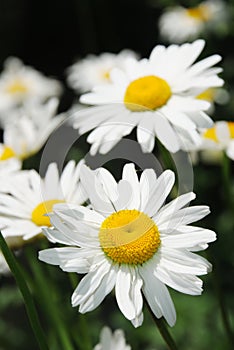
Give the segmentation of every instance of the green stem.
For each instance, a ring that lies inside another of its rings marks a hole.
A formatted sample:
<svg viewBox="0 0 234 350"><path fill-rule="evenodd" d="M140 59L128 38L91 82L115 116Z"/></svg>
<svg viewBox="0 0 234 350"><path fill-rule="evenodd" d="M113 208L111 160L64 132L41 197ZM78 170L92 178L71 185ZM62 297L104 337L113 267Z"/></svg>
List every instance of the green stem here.
<svg viewBox="0 0 234 350"><path fill-rule="evenodd" d="M89 335L86 315L80 314L79 315L79 327L81 331L82 337L82 342L79 337L78 339L77 336L75 339L79 347L84 350L91 350L92 348L92 346ZM77 286L78 282L77 275L74 273L69 273L69 279L72 287L74 290Z"/></svg>
<svg viewBox="0 0 234 350"><path fill-rule="evenodd" d="M176 174L176 170L174 162L172 157L171 156L170 152L159 142L157 143L158 145L159 153L162 159L162 161L165 167L165 169L170 169L174 171Z"/></svg>
<svg viewBox="0 0 234 350"><path fill-rule="evenodd" d="M17 262L14 255L8 247L7 244L0 231L0 247L8 265L15 279L21 293L24 299L26 309L32 329L33 329L35 337L38 343L40 350L49 350L46 341L43 330L41 326L34 302L31 294L26 282L23 277L20 267Z"/></svg>
<svg viewBox="0 0 234 350"><path fill-rule="evenodd" d="M224 185L224 189L226 197L231 209L233 209L233 202L231 192L231 185L230 166L230 160L227 156L225 152L223 152L222 171L223 181Z"/></svg>
<svg viewBox="0 0 234 350"><path fill-rule="evenodd" d="M169 332L167 327L163 318L158 319L154 314L151 309L147 301L145 299L145 302L150 313L159 331L165 342L166 343L169 350L178 350L177 346L174 340Z"/></svg>
<svg viewBox="0 0 234 350"><path fill-rule="evenodd" d="M49 317L55 328L56 332L60 339L63 349L70 350L75 350L65 328L63 320L60 314L60 310L54 303L51 299L51 296L56 294L54 289L50 283L48 279L45 278L45 274L41 267L41 263L35 260L35 256L31 254L31 249L26 249L26 253L28 257L33 274L37 285L37 289L40 294L40 298L42 301Z"/></svg>
<svg viewBox="0 0 234 350"><path fill-rule="evenodd" d="M214 267L212 274L213 274L213 279L214 287L216 292L218 303L220 308L223 325L228 339L231 345L232 347L234 343L234 335L231 328L230 321L227 310L225 301L225 297L222 288L219 276L220 276L219 269L219 268L216 263L215 269ZM208 260L212 260L212 258Z"/></svg>

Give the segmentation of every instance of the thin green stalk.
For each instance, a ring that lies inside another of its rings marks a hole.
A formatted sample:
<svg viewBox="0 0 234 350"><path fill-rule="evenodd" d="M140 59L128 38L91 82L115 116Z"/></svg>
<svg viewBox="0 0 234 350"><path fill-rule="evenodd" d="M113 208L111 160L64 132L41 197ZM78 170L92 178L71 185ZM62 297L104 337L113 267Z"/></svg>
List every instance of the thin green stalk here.
<svg viewBox="0 0 234 350"><path fill-rule="evenodd" d="M233 334L227 309L225 301L225 297L223 291L220 281L220 277L219 268L216 262L216 265L212 272L213 282L214 287L217 298L217 299L221 313L221 316L223 324L224 329L227 337L232 347L234 343L234 334ZM207 254L205 255L208 260L212 261L214 260L210 252L211 251L205 253Z"/></svg>
<svg viewBox="0 0 234 350"><path fill-rule="evenodd" d="M21 293L24 299L26 309L31 326L34 332L35 337L38 343L40 350L49 350L46 341L42 327L41 327L39 319L33 299L27 284L23 277L20 267L17 262L13 254L9 248L0 231L0 247L4 256L13 275L15 279Z"/></svg>
<svg viewBox="0 0 234 350"><path fill-rule="evenodd" d="M145 302L150 313L159 331L165 342L166 343L169 350L178 350L177 346L174 340L169 332L167 327L163 318L158 319L154 314L151 309L147 301L145 299Z"/></svg>
<svg viewBox="0 0 234 350"><path fill-rule="evenodd" d="M169 151L159 142L157 143L160 153L160 155L162 159L164 165L166 169L170 169L176 172L176 168L173 160Z"/></svg>
<svg viewBox="0 0 234 350"><path fill-rule="evenodd" d="M231 194L231 184L230 167L230 160L227 156L225 152L223 152L222 170L222 174L224 187L226 198L231 208L233 207L233 202Z"/></svg>
<svg viewBox="0 0 234 350"><path fill-rule="evenodd" d="M223 291L221 285L219 281L219 277L217 271L214 276L214 280L217 296L218 299L222 317L224 328L226 332L227 338L228 338L231 345L232 347L234 343L234 335L233 335L228 314L225 302L225 298L223 294Z"/></svg>
<svg viewBox="0 0 234 350"><path fill-rule="evenodd" d="M160 155L161 160L163 164L164 168L163 170L168 169L172 170L175 174L177 178L177 173L174 161L169 151L159 142L157 143ZM178 195L177 181L176 181L171 192L171 197L174 198Z"/></svg>
<svg viewBox="0 0 234 350"><path fill-rule="evenodd" d="M45 278L45 273L41 267L42 263L35 261L35 257L32 253L30 249L26 249L26 253L28 257L33 274L37 285L37 289L40 293L40 297L43 303L48 316L53 324L55 328L57 335L60 339L63 349L70 350L74 350L73 345L67 332L64 323L60 314L60 310L51 300L51 295L55 295L55 290L50 283L49 279Z"/></svg>
<svg viewBox="0 0 234 350"><path fill-rule="evenodd" d="M86 350L91 350L92 348L92 346L89 335L88 334L88 328L86 315L80 314L79 315L79 327L81 332L80 333L82 336L82 340L81 342L80 338L75 337L77 344L81 349ZM69 273L69 279L72 287L74 290L77 286L78 282L77 275L74 273Z"/></svg>

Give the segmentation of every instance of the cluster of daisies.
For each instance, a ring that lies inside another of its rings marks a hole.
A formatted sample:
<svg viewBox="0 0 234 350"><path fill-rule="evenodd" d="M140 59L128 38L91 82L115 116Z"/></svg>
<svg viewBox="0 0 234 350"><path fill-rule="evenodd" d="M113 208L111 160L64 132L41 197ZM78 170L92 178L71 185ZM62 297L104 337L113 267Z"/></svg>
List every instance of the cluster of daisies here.
<svg viewBox="0 0 234 350"><path fill-rule="evenodd" d="M163 317L171 327L176 323L176 312L168 287L183 293L193 295L201 295L203 282L199 277L211 271L211 264L196 252L206 249L216 238L215 232L191 224L205 217L210 212L206 205L189 205L196 195L192 192L183 194L171 200L167 200L175 184L175 175L170 169L157 174L152 168L143 169L139 174L132 162L123 166L121 179L117 181L112 174L103 167L91 170L82 158L77 165L73 160L68 162L60 175L57 163L50 163L43 177L35 170L22 170L24 160L38 152L56 128L63 122L78 131L79 135L88 134L91 156L97 153L106 154L135 129L138 143L144 153L150 153L159 142L168 151L174 153L180 150L191 152L210 149L213 153L225 151L230 158L234 159L234 122L219 121L214 125L209 115L216 101L223 103L227 100L227 94L222 88L223 80L217 75L223 70L215 65L222 59L217 54L198 60L206 42L200 39L191 43L155 46L148 58L140 59L138 55L126 49L117 54L104 53L99 56L90 56L72 65L67 71L68 83L80 96L80 105L72 108L72 112L58 114L59 96L62 92L62 85L57 81L47 77L15 58L8 59L0 78L0 120L3 131L3 140L0 146L0 228L11 249L17 249L25 243L45 236L53 247L39 252L39 259L49 264L57 265L64 271L84 275L72 295L71 302L82 313L90 312L99 306L108 294L115 290L116 301L121 312L136 328L143 323L143 304L145 299L157 319ZM199 32L203 25L215 18L219 2L207 1L195 8L170 10L160 19L162 34L178 43ZM129 350L121 330L112 334L106 327L101 333L101 342L93 349L98 350L110 349ZM181 23L181 36L175 30L176 15ZM7 266L1 256L0 265L2 273L6 273ZM169 35L168 20L173 26L173 37ZM183 27L183 16L188 30L187 37Z"/></svg>

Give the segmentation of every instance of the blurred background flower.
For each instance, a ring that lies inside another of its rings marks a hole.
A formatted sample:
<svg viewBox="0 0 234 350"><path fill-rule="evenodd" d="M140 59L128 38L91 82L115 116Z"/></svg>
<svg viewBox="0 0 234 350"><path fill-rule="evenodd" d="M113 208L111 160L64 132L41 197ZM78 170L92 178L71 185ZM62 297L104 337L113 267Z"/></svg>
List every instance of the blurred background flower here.
<svg viewBox="0 0 234 350"><path fill-rule="evenodd" d="M111 330L107 327L104 327L101 332L100 335L100 343L95 346L93 350L131 350L130 346L126 344L125 336L123 331L119 329L114 331L112 334Z"/></svg>
<svg viewBox="0 0 234 350"><path fill-rule="evenodd" d="M220 23L221 24L227 20L227 15L228 11L227 6L222 0L208 0L199 3L195 6L186 8L178 5L167 8L159 20L159 24L160 32L162 37L170 42L175 43L181 43L193 39L198 38L202 34L206 34L206 31L218 31Z"/></svg>

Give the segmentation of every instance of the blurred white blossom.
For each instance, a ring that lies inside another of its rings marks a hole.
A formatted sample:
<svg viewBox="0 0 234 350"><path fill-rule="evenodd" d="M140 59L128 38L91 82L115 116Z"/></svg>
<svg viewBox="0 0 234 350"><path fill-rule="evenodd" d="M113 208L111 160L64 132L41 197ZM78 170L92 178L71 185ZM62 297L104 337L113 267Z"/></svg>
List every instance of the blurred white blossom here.
<svg viewBox="0 0 234 350"><path fill-rule="evenodd" d="M100 343L95 346L93 350L131 350L130 346L126 344L125 336L123 331L119 329L112 333L109 327L104 327L101 332L100 337Z"/></svg>
<svg viewBox="0 0 234 350"><path fill-rule="evenodd" d="M185 8L181 6L170 7L164 12L159 20L159 26L160 32L162 37L170 42L175 43L182 43L186 41L198 38L203 31L208 30L215 31L220 25L220 23L225 22L227 11L226 7L224 2L220 0L206 0L208 1L201 2L198 6L189 8Z"/></svg>
<svg viewBox="0 0 234 350"><path fill-rule="evenodd" d="M68 82L69 86L79 93L79 92L83 92L90 91L94 86L102 84L106 84L110 83L110 71L114 68L118 68L123 69L125 63L128 58L135 59L139 56L136 53L130 50L122 50L119 54L109 53L103 53L98 56L94 55L89 55L85 58L75 63L67 69Z"/></svg>
<svg viewBox="0 0 234 350"><path fill-rule="evenodd" d="M39 151L46 141L49 136L58 126L64 119L66 115L62 114L55 117L58 105L58 98L52 98L46 104L34 103L29 103L9 113L9 118L10 122L6 124L3 136L3 142L0 146L0 164L4 162L5 166L8 162L12 162L12 159L16 159L20 162Z"/></svg>
<svg viewBox="0 0 234 350"><path fill-rule="evenodd" d="M61 84L57 80L49 78L33 68L29 66L24 65L20 59L13 57L9 57L5 62L3 71L0 76L0 113L1 119L6 118L9 111L21 105L25 102L32 101L38 101L43 102L47 100L48 98L60 95L62 90Z"/></svg>

